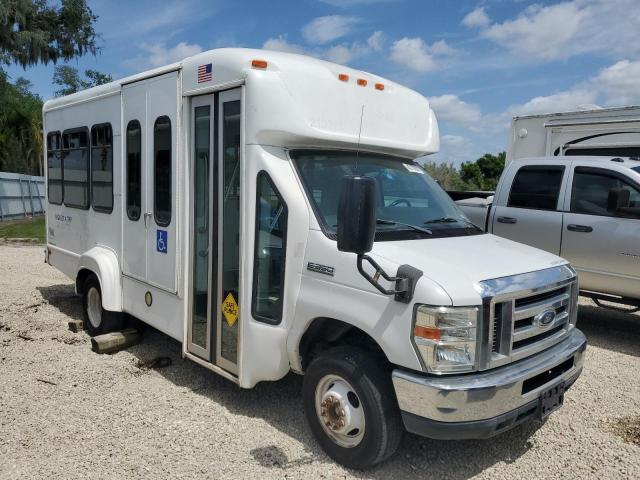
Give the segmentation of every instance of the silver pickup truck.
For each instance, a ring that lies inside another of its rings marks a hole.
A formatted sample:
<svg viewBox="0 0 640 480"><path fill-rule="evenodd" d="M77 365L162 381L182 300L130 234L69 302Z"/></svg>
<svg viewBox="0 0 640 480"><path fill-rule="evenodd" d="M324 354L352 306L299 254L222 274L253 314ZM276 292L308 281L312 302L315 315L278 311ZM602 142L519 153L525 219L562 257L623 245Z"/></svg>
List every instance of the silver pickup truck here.
<svg viewBox="0 0 640 480"><path fill-rule="evenodd" d="M539 157L513 160L505 168L494 195L487 198L473 198L460 200L456 202L471 222L496 235L543 249L568 259L577 272L581 294L590 297L600 305L602 300L631 306L640 309L640 161L628 158L612 157Z"/></svg>

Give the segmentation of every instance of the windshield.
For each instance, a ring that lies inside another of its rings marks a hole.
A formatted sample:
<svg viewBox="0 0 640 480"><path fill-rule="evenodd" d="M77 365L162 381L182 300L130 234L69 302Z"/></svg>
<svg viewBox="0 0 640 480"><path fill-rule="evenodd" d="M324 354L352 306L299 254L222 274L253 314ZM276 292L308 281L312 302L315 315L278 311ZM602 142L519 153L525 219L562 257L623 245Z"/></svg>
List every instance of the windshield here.
<svg viewBox="0 0 640 480"><path fill-rule="evenodd" d="M632 167L633 171L634 169L635 171L640 173L640 166L636 167Z"/></svg>
<svg viewBox="0 0 640 480"><path fill-rule="evenodd" d="M377 154L341 151L298 150L290 153L302 178L306 191L325 230L330 236L335 237L340 181L345 175L365 175L376 180L378 197L377 214L376 241L422 238L436 238L466 235L473 235L483 233L478 227L472 225L442 188L416 163L403 159Z"/></svg>

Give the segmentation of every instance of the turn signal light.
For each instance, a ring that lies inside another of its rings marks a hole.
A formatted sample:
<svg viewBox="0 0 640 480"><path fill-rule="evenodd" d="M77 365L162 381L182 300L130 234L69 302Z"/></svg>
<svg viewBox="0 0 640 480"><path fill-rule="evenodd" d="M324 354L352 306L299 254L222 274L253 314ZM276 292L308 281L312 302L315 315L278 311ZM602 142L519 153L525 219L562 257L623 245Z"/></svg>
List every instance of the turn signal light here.
<svg viewBox="0 0 640 480"><path fill-rule="evenodd" d="M267 61L257 59L253 59L251 64L253 68L266 69L268 65Z"/></svg>
<svg viewBox="0 0 640 480"><path fill-rule="evenodd" d="M441 333L439 328L426 327L418 325L415 325L414 332L415 336L427 339L435 340L436 341L440 341L441 337Z"/></svg>
<svg viewBox="0 0 640 480"><path fill-rule="evenodd" d="M358 78L357 83L359 86L363 86L363 87L367 85L367 80L363 79L359 79Z"/></svg>
<svg viewBox="0 0 640 480"><path fill-rule="evenodd" d="M338 77L339 80L342 81L347 82L349 79L349 75L345 74L339 74Z"/></svg>

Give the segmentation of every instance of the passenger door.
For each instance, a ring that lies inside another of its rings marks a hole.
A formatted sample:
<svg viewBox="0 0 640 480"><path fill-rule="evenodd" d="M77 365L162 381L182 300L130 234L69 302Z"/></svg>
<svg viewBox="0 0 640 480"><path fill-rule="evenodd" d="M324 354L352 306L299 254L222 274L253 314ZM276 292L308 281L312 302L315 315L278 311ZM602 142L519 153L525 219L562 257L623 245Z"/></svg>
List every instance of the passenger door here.
<svg viewBox="0 0 640 480"><path fill-rule="evenodd" d="M146 157L147 153L146 104L146 83L142 82L124 86L122 92L124 143L124 151L122 171L124 172L124 185L121 190L124 196L122 268L124 274L141 281L147 280L147 219L144 214L147 210L147 164Z"/></svg>
<svg viewBox="0 0 640 480"><path fill-rule="evenodd" d="M548 165L531 164L518 167L512 180L505 177L506 185L511 185L510 192L501 192L497 204L492 210L492 222L494 234L548 251L557 255L560 251L562 224L562 194L566 188L565 167L561 165Z"/></svg>
<svg viewBox="0 0 640 480"><path fill-rule="evenodd" d="M636 298L640 297L640 204L640 186L620 172L591 166L578 165L574 165L574 171L571 186L567 191L566 212L564 216L564 228L561 255L570 261L579 274L580 287L583 289ZM628 206L619 209L613 202L610 194L611 190L628 191Z"/></svg>

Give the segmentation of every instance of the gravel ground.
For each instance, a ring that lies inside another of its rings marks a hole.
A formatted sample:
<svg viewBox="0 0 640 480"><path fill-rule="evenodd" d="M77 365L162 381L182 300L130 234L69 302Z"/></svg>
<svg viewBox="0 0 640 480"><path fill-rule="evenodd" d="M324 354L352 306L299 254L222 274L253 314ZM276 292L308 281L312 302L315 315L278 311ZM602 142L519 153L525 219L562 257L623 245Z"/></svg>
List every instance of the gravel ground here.
<svg viewBox="0 0 640 480"><path fill-rule="evenodd" d="M68 319L81 317L81 307L70 280L43 262L42 247L1 245L0 256L0 478L352 478L394 479L403 478L640 478L640 447L624 440L613 427L623 418L640 415L640 317L599 309L587 303L581 305L579 324L589 339L584 373L567 395L564 408L553 414L545 424L529 423L489 441L440 442L406 435L396 456L383 465L365 472L349 471L333 463L316 445L304 420L300 396L301 379L296 375L246 391L181 357L178 343L151 329L145 330L143 343L113 355L92 354L88 336L67 331ZM162 355L171 356L172 365L160 370L140 368L141 364Z"/></svg>

